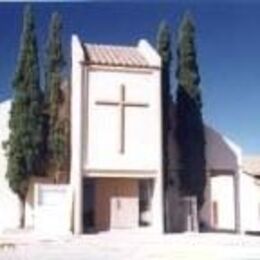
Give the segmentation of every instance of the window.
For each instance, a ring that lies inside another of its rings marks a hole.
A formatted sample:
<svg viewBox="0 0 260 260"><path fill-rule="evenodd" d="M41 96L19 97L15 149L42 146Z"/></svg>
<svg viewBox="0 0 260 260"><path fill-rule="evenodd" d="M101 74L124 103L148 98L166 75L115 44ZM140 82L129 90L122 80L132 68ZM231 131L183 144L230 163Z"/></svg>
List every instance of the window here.
<svg viewBox="0 0 260 260"><path fill-rule="evenodd" d="M213 226L216 227L218 226L218 205L217 201L213 201L212 204L212 212Z"/></svg>

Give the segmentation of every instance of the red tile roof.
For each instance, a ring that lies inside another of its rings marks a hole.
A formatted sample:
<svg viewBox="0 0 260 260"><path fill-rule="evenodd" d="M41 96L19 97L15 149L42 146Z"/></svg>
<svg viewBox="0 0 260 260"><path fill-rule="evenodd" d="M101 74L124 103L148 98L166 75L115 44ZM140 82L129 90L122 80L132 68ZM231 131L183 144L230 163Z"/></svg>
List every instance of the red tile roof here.
<svg viewBox="0 0 260 260"><path fill-rule="evenodd" d="M115 46L111 45L85 44L86 60L89 64L98 65L118 66L135 67L149 67L149 63L147 61L138 50L136 47Z"/></svg>

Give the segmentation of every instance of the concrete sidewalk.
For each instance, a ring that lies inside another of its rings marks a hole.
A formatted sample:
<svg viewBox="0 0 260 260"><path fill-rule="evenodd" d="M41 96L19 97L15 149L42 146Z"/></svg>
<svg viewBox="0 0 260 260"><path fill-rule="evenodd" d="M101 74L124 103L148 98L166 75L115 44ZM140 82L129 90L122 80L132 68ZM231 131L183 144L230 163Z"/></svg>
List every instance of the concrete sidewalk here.
<svg viewBox="0 0 260 260"><path fill-rule="evenodd" d="M32 236L23 237L19 235L15 237L10 236L0 240L2 244L10 242L12 246L0 249L0 259L16 259L20 260L35 259L39 260L46 259L51 260L68 259L113 260L133 260L146 260L150 259L154 260L183 259L214 260L218 259L229 260L260 260L260 237L225 234L196 234L188 233L184 234L164 235L159 236L133 233L126 234L125 232L115 232L103 233L96 235L70 236L42 238L36 239Z"/></svg>

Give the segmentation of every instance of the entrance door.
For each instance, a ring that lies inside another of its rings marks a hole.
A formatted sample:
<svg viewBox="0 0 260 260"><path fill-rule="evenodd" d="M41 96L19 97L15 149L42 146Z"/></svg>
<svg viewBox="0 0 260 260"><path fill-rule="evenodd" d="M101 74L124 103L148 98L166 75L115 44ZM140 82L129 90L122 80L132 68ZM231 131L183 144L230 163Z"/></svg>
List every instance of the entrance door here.
<svg viewBox="0 0 260 260"><path fill-rule="evenodd" d="M117 179L112 183L113 189L113 194L110 200L110 213L111 211L110 225L111 229L121 229L134 228L138 226L139 222L139 196L138 181L129 179Z"/></svg>
<svg viewBox="0 0 260 260"><path fill-rule="evenodd" d="M96 180L95 199L95 225L97 231L113 229L133 228L138 226L139 222L139 199L138 180L124 178L100 178Z"/></svg>

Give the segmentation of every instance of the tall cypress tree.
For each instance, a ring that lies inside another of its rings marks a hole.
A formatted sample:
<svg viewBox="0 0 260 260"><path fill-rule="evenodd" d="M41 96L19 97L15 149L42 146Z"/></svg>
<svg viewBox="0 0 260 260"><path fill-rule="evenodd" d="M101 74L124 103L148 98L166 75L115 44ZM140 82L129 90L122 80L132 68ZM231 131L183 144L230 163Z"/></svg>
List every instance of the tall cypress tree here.
<svg viewBox="0 0 260 260"><path fill-rule="evenodd" d="M186 196L197 196L198 208L200 209L204 201L204 190L206 181L205 164L205 142L203 121L201 109L202 109L201 92L199 87L200 81L199 71L197 61L195 43L195 29L192 20L188 14L186 14L181 24L178 37L177 62L177 69L176 74L178 82L176 111L177 117L177 123L176 136L179 147L180 155L180 174L179 176L182 194Z"/></svg>
<svg viewBox="0 0 260 260"><path fill-rule="evenodd" d="M165 227L164 228L167 232L167 217L168 213L167 200L167 195L166 197L169 182L168 175L169 156L168 155L168 145L169 123L169 116L170 104L172 101L170 91L170 69L172 57L171 46L171 36L170 29L166 22L161 22L158 32L157 37L157 51L161 57L162 63L162 74L161 78L162 96L162 100L163 134L163 160L164 192L164 223Z"/></svg>
<svg viewBox="0 0 260 260"><path fill-rule="evenodd" d="M51 168L54 172L60 170L64 164L66 153L65 145L66 141L65 126L59 115L60 107L63 101L61 88L62 82L62 74L65 66L65 62L62 50L62 39L61 35L62 29L62 23L60 15L58 13L54 13L51 18L49 30L49 34L47 42L46 69L46 80L45 84L47 112L48 114L48 135L47 142L49 161Z"/></svg>
<svg viewBox="0 0 260 260"><path fill-rule="evenodd" d="M10 188L18 195L21 202L21 211L20 226L24 227L25 222L24 213L25 200L29 185L30 176L39 174L41 172L42 158L42 144L43 140L42 135L42 106L43 96L40 88L39 75L39 71L37 43L36 39L34 18L32 12L31 7L27 6L24 11L23 28L21 39L20 53L16 70L13 82L13 99L11 109L9 125L10 129L9 139L7 143L8 166L6 176L9 181Z"/></svg>

